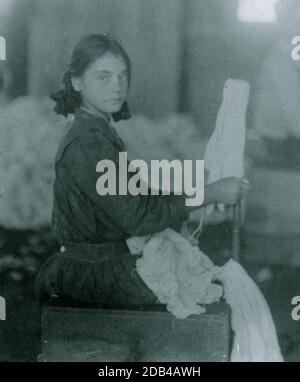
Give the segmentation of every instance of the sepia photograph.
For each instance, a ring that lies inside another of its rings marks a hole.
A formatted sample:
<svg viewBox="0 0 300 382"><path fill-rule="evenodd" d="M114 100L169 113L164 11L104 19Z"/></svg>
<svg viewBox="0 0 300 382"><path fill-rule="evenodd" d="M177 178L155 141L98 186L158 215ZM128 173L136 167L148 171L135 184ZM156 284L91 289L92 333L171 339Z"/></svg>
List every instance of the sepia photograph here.
<svg viewBox="0 0 300 382"><path fill-rule="evenodd" d="M300 362L300 0L0 0L0 363L98 362L98 377L120 376L129 379L142 371L134 371L135 362L143 366L143 376L199 376L201 363ZM116 370L113 363L132 365ZM160 363L175 363L169 368L158 367Z"/></svg>

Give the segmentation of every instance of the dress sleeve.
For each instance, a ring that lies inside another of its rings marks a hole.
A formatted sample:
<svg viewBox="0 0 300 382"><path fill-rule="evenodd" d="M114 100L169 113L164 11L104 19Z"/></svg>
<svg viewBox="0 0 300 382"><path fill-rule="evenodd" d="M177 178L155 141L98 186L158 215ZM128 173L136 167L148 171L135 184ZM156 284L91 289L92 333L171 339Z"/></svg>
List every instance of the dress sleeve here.
<svg viewBox="0 0 300 382"><path fill-rule="evenodd" d="M176 224L188 218L188 209L185 205L185 198L181 195L142 195L133 196L129 194L125 195L118 195L118 181L117 184L117 195L108 195L100 196L97 192L96 187L96 183L100 175L96 170L97 163L101 160L106 159L112 160L115 164L116 168L116 176L118 180L119 168L119 148L107 139L102 137L101 142L96 138L85 142L78 142L70 147L67 154L67 164L72 177L83 194L99 207L96 211L101 211L112 218L115 224L120 227L124 234L130 237L144 235L154 233Z"/></svg>

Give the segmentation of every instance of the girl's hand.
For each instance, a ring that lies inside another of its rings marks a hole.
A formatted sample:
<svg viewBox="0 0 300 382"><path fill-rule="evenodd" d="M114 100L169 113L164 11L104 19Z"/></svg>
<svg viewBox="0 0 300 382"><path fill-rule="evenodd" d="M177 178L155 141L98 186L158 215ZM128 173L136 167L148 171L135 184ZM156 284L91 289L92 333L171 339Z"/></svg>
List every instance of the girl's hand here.
<svg viewBox="0 0 300 382"><path fill-rule="evenodd" d="M233 205L239 200L245 197L250 189L250 185L247 179L243 178L232 177L228 177L219 180L206 186L205 189L204 204L217 203L215 202L229 205Z"/></svg>

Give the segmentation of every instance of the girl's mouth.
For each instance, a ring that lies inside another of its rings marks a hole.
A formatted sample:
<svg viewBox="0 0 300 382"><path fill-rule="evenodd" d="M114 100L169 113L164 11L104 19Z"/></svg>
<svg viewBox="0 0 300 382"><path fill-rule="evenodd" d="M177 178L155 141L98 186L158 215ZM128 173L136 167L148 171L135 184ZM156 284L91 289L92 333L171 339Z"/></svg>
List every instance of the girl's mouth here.
<svg viewBox="0 0 300 382"><path fill-rule="evenodd" d="M122 99L120 98L115 98L117 99L112 99L105 101L107 102L118 103L122 102Z"/></svg>

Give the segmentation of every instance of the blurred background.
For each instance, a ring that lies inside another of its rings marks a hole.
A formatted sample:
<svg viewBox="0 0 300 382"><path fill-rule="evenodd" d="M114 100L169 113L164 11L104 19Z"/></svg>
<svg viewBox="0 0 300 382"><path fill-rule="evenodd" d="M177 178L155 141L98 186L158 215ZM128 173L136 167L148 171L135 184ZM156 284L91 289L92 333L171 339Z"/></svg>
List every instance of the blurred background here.
<svg viewBox="0 0 300 382"><path fill-rule="evenodd" d="M203 158L203 150L215 127L217 113L221 105L224 83L229 78L246 80L250 85L250 97L246 117L247 133L245 167L252 186L246 210L243 230L242 261L249 273L256 279L269 302L287 359L300 361L299 344L300 327L291 318L291 297L300 294L300 205L299 201L300 185L300 62L292 59L292 38L300 34L300 0L54 0L0 0L0 35L6 38L7 61L0 61L0 227L0 294L7 299L8 321L0 323L3 341L0 347L0 360L35 360L39 350L39 311L34 299L33 288L34 277L39 266L56 248L49 231L52 201L52 185L54 177L54 156L67 119L55 115L49 94L61 87L62 76L67 67L74 46L80 38L90 33L109 33L122 43L133 62L133 76L129 98L129 105L134 116L125 127L118 130L134 155L161 158ZM230 257L230 226L226 217L209 222L200 239L200 247L218 262Z"/></svg>

